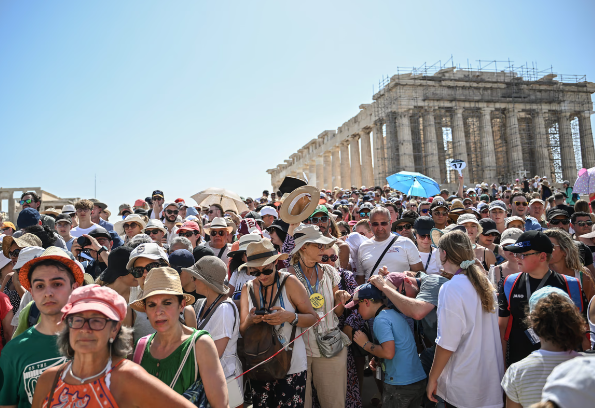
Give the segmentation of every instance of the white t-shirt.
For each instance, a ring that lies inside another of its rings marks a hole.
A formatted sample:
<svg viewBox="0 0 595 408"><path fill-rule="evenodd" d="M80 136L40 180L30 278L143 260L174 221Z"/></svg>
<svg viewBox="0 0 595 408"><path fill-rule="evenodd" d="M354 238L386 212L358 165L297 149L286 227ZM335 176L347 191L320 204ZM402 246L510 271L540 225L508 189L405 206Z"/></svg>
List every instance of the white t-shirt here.
<svg viewBox="0 0 595 408"><path fill-rule="evenodd" d="M425 269L427 274L439 274L442 267L438 250L437 248L432 248L431 257L428 264L428 258L430 257L430 253L425 253L421 252L419 253L421 258L422 263Z"/></svg>
<svg viewBox="0 0 595 408"><path fill-rule="evenodd" d="M220 258L227 266L229 263L229 259L227 255L229 252L231 245L232 244L226 244L223 248L225 249L224 250ZM213 251L215 256L219 257L219 253L222 249L214 248L211 245L211 241L207 242L207 246Z"/></svg>
<svg viewBox="0 0 595 408"><path fill-rule="evenodd" d="M77 227L71 229L70 234L73 237L77 238L83 235L84 234L88 234L99 226L98 224L93 223L91 227L84 229Z"/></svg>
<svg viewBox="0 0 595 408"><path fill-rule="evenodd" d="M498 323L497 309L493 313L483 311L479 296L466 275L456 275L442 286L439 293L437 314L438 326L436 344L453 353L437 381L437 394L450 404L460 408L499 408L503 406L502 390L500 383L504 374L504 363ZM496 294L494 293L494 301L497 308Z"/></svg>
<svg viewBox="0 0 595 408"><path fill-rule="evenodd" d="M389 272L402 272L410 270L410 266L421 262L421 258L418 250L414 243L408 238L399 235L397 239L388 250L375 271L371 271L374 266L386 247L395 236L391 234L387 239L381 242L376 241L374 238L366 241L360 245L358 253L358 265L356 275L360 276L364 275L366 282L370 276L378 274L378 270L384 266L388 268Z"/></svg>
<svg viewBox="0 0 595 408"><path fill-rule="evenodd" d="M240 314L232 300L225 300L215 310L212 316L206 325L201 329L208 331L211 337L215 341L227 337L229 340L220 360L226 378L235 373L237 364L236 363L237 341L239 336ZM195 304L194 308L197 316L197 326L201 324L201 320L198 317L205 299L199 299Z"/></svg>
<svg viewBox="0 0 595 408"><path fill-rule="evenodd" d="M246 272L246 268L244 268L239 271L237 270L233 272L228 283L235 288L232 298L235 298L237 294L239 300L239 295L244 285L251 280L255 279L255 276L249 275Z"/></svg>

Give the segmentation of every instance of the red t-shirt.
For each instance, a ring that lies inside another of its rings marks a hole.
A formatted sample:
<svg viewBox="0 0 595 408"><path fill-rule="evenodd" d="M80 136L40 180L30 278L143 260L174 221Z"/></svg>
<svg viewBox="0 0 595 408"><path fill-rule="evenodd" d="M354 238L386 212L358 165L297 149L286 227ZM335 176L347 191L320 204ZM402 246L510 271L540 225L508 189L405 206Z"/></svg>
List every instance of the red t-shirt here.
<svg viewBox="0 0 595 408"><path fill-rule="evenodd" d="M4 339L4 335L2 327L1 322L6 316L8 312L10 312L13 308L7 295L1 292L0 293L0 331L2 334L2 339L3 337L5 343L9 341L11 339ZM4 342L0 341L0 353L3 347L3 343Z"/></svg>

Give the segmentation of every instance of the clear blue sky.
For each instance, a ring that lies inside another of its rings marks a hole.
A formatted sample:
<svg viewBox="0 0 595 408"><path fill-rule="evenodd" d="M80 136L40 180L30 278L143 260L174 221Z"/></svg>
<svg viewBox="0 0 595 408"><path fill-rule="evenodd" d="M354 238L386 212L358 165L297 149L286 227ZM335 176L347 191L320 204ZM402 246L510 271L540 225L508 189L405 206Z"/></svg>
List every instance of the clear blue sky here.
<svg viewBox="0 0 595 408"><path fill-rule="evenodd" d="M97 195L115 211L120 203L148 196L154 188L163 189L167 198L186 197L208 187L225 187L245 196L255 196L271 184L267 172L325 129L335 129L358 112L358 105L371 102L372 90L382 76L395 74L397 67L417 66L454 57L455 62L511 59L517 65L534 61L542 68L552 65L556 73L583 74L595 82L594 1L412 1L222 1L124 1L0 1L0 133L3 165L0 180L1 187L36 186L63 197L92 197L97 172Z"/></svg>

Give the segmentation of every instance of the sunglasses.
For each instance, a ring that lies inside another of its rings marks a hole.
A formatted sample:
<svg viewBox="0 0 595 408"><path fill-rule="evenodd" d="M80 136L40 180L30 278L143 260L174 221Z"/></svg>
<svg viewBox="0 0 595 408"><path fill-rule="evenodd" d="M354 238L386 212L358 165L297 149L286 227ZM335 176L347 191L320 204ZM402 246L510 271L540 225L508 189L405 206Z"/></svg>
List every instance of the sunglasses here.
<svg viewBox="0 0 595 408"><path fill-rule="evenodd" d="M197 231L188 231L186 232L179 232L178 235L184 237L188 238L193 236L194 235L198 233Z"/></svg>
<svg viewBox="0 0 595 408"><path fill-rule="evenodd" d="M486 234L482 233L482 235L487 236L498 237L499 235L499 234L495 232L493 232Z"/></svg>
<svg viewBox="0 0 595 408"><path fill-rule="evenodd" d="M422 209L420 210L422 214L423 212L424 214L429 212L429 209Z"/></svg>
<svg viewBox="0 0 595 408"><path fill-rule="evenodd" d="M349 231L341 231L341 236L344 236L349 235Z"/></svg>
<svg viewBox="0 0 595 408"><path fill-rule="evenodd" d="M123 229L132 229L138 226L138 224L134 223L126 223L124 224L123 225Z"/></svg>
<svg viewBox="0 0 595 408"><path fill-rule="evenodd" d="M179 212L179 210L168 210L170 209L166 210L166 213L170 215L175 214L176 216Z"/></svg>
<svg viewBox="0 0 595 408"><path fill-rule="evenodd" d="M579 221L575 224L581 227L590 226L594 225L592 221Z"/></svg>
<svg viewBox="0 0 595 408"><path fill-rule="evenodd" d="M148 235L156 235L160 232L162 232L161 230L157 229L153 230L145 230L145 233Z"/></svg>
<svg viewBox="0 0 595 408"><path fill-rule="evenodd" d="M210 231L210 235L214 237L218 235L220 236L224 236L227 232L227 230L220 230L218 231Z"/></svg>
<svg viewBox="0 0 595 408"><path fill-rule="evenodd" d="M385 227L389 225L389 222L385 222L387 221L383 222L372 222L371 225L372 227L376 227L381 226Z"/></svg>
<svg viewBox="0 0 595 408"><path fill-rule="evenodd" d="M359 213L360 217L367 217L369 214L369 212L361 212Z"/></svg>
<svg viewBox="0 0 595 408"><path fill-rule="evenodd" d="M553 225L557 225L561 223L561 224L565 225L569 225L570 221L571 220L565 219L553 219L548 222Z"/></svg>
<svg viewBox="0 0 595 408"><path fill-rule="evenodd" d="M449 213L445 211L443 212L439 211L435 211L431 214L438 216L447 216L448 214Z"/></svg>
<svg viewBox="0 0 595 408"><path fill-rule="evenodd" d="M20 205L26 204L30 204L32 203L32 199L28 199L26 200L20 200Z"/></svg>
<svg viewBox="0 0 595 408"><path fill-rule="evenodd" d="M310 223L315 224L322 223L326 223L328 220L328 216L322 216L320 217L311 217L305 220L304 223L308 224Z"/></svg>
<svg viewBox="0 0 595 408"><path fill-rule="evenodd" d="M470 197L476 197L477 195L478 194L476 194L472 193L467 195Z"/></svg>
<svg viewBox="0 0 595 408"><path fill-rule="evenodd" d="M250 272L250 275L257 277L261 275L261 274L267 276L271 275L275 270L275 268L270 268L272 269L267 269L260 271L254 271Z"/></svg>
<svg viewBox="0 0 595 408"><path fill-rule="evenodd" d="M2 231L6 231L12 228L10 227L5 227L7 228L2 228Z"/></svg>
<svg viewBox="0 0 595 408"><path fill-rule="evenodd" d="M514 201L514 204L517 206L526 206L524 207L528 206L528 202L524 201L525 202L521 201Z"/></svg>
<svg viewBox="0 0 595 408"><path fill-rule="evenodd" d="M157 196L153 196L152 199L154 201L163 201L164 199L163 197Z"/></svg>
<svg viewBox="0 0 595 408"><path fill-rule="evenodd" d="M426 239L430 239L430 235L428 234L418 234L418 239L420 239L421 241L421 239L425 240Z"/></svg>
<svg viewBox="0 0 595 408"><path fill-rule="evenodd" d="M322 258L322 262L328 262L329 260L329 258L332 262L336 262L338 258L338 256L333 254L334 255L323 255Z"/></svg>
<svg viewBox="0 0 595 408"><path fill-rule="evenodd" d="M412 226L411 224L403 224L405 225L400 225L395 228L398 231L402 231L404 229L409 230L413 227Z"/></svg>
<svg viewBox="0 0 595 408"><path fill-rule="evenodd" d="M90 330L97 331L103 330L107 324L112 319L98 317L86 318L79 316L67 316L66 320L69 328L76 329L82 329L84 325L88 322L88 326Z"/></svg>
<svg viewBox="0 0 595 408"><path fill-rule="evenodd" d="M482 214L487 214L489 213L489 209L484 209L479 212Z"/></svg>
<svg viewBox="0 0 595 408"><path fill-rule="evenodd" d="M19 249L14 249L16 250L10 251L8 253L9 257L13 258L17 258L19 255L21 251L20 247Z"/></svg>
<svg viewBox="0 0 595 408"><path fill-rule="evenodd" d="M143 267L133 267L130 269L130 273L136 278L141 278L144 274L145 270L148 273L151 269L159 267L161 265L157 262L153 262Z"/></svg>

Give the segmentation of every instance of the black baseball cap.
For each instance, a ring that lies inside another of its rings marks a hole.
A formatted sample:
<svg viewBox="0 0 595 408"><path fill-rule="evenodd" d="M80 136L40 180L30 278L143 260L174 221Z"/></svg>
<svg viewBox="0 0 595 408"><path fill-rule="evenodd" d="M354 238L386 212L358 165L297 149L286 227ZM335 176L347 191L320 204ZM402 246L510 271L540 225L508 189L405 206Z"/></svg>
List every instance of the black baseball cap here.
<svg viewBox="0 0 595 408"><path fill-rule="evenodd" d="M523 253L531 251L544 252L550 254L553 252L554 246L548 236L540 231L533 230L522 233L514 244L502 247L506 250L515 253Z"/></svg>
<svg viewBox="0 0 595 408"><path fill-rule="evenodd" d="M175 269L180 273L181 273L182 268L190 268L196 262L194 258L192 253L186 249L178 249L169 255L168 259L171 267Z"/></svg>
<svg viewBox="0 0 595 408"><path fill-rule="evenodd" d="M548 210L546 214L546 218L548 222L553 219L557 216L563 216L568 219L570 219L568 212L562 209L558 208L554 208L549 210Z"/></svg>
<svg viewBox="0 0 595 408"><path fill-rule="evenodd" d="M55 222L57 223L61 221L64 221L70 223L68 224L72 224L72 219L70 215L68 214L62 213L57 216Z"/></svg>
<svg viewBox="0 0 595 408"><path fill-rule="evenodd" d="M119 277L128 275L130 272L126 267L133 249L127 246L121 246L109 252L108 259L108 267L100 274L99 279L107 284L112 283Z"/></svg>
<svg viewBox="0 0 595 408"><path fill-rule="evenodd" d="M163 191L159 190L154 190L151 196L151 198L155 196L159 196L163 198L164 198L164 194Z"/></svg>
<svg viewBox="0 0 595 408"><path fill-rule="evenodd" d="M215 253L208 247L204 245L200 245L196 247L195 247L192 254L196 263L197 262L203 257L206 256L215 256Z"/></svg>
<svg viewBox="0 0 595 408"><path fill-rule="evenodd" d="M435 227L435 223L433 219L431 217L427 216L423 216L416 219L414 224L414 228L417 232L417 234L422 235L429 235L431 230L431 229Z"/></svg>
<svg viewBox="0 0 595 408"><path fill-rule="evenodd" d="M486 235L491 233L494 232L499 233L496 223L491 219L489 218L486 218L479 220L479 223L482 228L482 234Z"/></svg>
<svg viewBox="0 0 595 408"><path fill-rule="evenodd" d="M102 237L112 241L112 237L108 231L104 228L99 226L87 234L90 236L96 238ZM108 261L109 263L109 258Z"/></svg>
<svg viewBox="0 0 595 408"><path fill-rule="evenodd" d="M445 208L448 210L449 210L449 206L448 205L445 201L441 200L434 199L430 207L430 210L433 210L434 208L441 207Z"/></svg>
<svg viewBox="0 0 595 408"><path fill-rule="evenodd" d="M279 191L284 194L288 194L292 192L296 189L303 186L307 185L308 184L304 181L300 179L292 177L285 177L279 188Z"/></svg>

